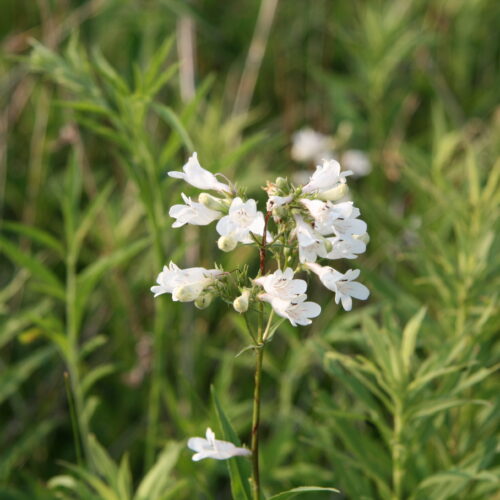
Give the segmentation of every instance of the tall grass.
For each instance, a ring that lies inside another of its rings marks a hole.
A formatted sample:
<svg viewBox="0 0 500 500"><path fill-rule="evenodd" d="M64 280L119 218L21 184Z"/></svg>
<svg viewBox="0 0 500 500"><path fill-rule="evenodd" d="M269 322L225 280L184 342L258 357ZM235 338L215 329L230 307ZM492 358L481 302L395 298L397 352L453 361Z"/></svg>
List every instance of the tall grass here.
<svg viewBox="0 0 500 500"><path fill-rule="evenodd" d="M217 422L208 389L212 384L240 436L250 436L253 358L248 352L234 358L245 344L245 328L222 303L202 312L152 300L149 290L159 269L171 259L179 264L211 266L217 258L229 269L246 255L216 256L213 235L201 227L182 233L171 231L167 208L179 199L180 189L165 176L167 170L177 169L194 149L209 170L228 173L258 197L264 174L290 176L303 169L288 158L290 133L305 124L336 136L339 147L364 149L373 160L373 173L356 181L351 192L369 226L371 242L360 264L373 295L370 303L346 315L315 292L325 312L311 329L298 330L285 326L267 350L263 375L261 464L267 471L266 493L302 484L335 485L348 499L498 499L500 469L498 456L499 272L498 214L499 200L499 40L494 35L500 19L500 8L494 0L461 1L277 2L250 97L235 104L258 19L265 3L249 0L221 9L219 2L127 1L6 2L0 17L0 215L0 498L22 499L67 498L98 499L231 498L223 463L192 464L182 443ZM178 56L177 23L187 17L195 23L194 94L181 93Z"/></svg>

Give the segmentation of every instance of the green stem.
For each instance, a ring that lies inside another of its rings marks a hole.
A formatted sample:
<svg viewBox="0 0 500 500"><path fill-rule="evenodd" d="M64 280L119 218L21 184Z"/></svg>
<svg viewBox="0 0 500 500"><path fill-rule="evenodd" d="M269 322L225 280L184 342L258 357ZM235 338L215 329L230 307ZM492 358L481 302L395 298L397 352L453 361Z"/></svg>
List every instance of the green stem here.
<svg viewBox="0 0 500 500"><path fill-rule="evenodd" d="M153 351L152 378L149 396L145 451L145 470L149 470L154 460L155 448L158 431L160 414L161 390L161 382L164 363L164 344L165 306L162 300L155 301L155 313L153 329ZM150 225L150 230L153 235L155 250L155 265L159 272L163 265L163 250L161 242L161 232L157 223L157 219L152 212L149 217Z"/></svg>
<svg viewBox="0 0 500 500"><path fill-rule="evenodd" d="M76 282L76 259L71 251L67 258L66 267L66 320L68 347L66 358L74 404L74 410L78 427L78 433L81 439L85 459L88 464L90 459L88 442L89 434L89 427L86 419L84 410L85 406L84 401L84 396L81 384L79 361L78 336L78 328Z"/></svg>
<svg viewBox="0 0 500 500"><path fill-rule="evenodd" d="M393 500L401 500L403 497L404 459L403 428L404 428L403 415L403 410L401 402L397 401L395 406L393 438L392 452L393 474Z"/></svg>
<svg viewBox="0 0 500 500"><path fill-rule="evenodd" d="M264 347L262 344L263 340L263 304L259 305L258 332L257 341L260 348L256 349L256 364L254 380L255 385L254 390L253 405L252 428L252 438L251 442L252 460L252 480L253 500L260 500L260 483L259 460L259 435L260 413L261 385L261 381Z"/></svg>

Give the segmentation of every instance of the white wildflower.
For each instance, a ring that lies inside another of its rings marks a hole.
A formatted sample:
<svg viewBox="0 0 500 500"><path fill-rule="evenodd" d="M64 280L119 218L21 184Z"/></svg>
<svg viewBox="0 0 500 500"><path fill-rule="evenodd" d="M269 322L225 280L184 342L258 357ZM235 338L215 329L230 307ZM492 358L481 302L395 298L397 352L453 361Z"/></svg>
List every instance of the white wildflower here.
<svg viewBox="0 0 500 500"><path fill-rule="evenodd" d="M313 302L307 302L305 294L300 295L291 300L286 300L267 293L258 294L258 298L263 301L270 303L275 313L284 318L288 319L293 326L302 325L308 325L312 323L311 318L317 317L321 312L321 307L317 304Z"/></svg>
<svg viewBox="0 0 500 500"><path fill-rule="evenodd" d="M343 239L339 237L331 237L326 239L331 243L331 249L325 257L332 260L344 258L349 259L355 259L360 254L364 253L366 250L366 243L362 240L355 237Z"/></svg>
<svg viewBox="0 0 500 500"><path fill-rule="evenodd" d="M352 309L352 297L361 300L366 300L370 293L367 287L359 283L354 281L360 274L360 270L349 270L343 274L328 266L323 266L313 263L309 263L305 265L316 274L325 287L335 292L335 301L337 305L341 300L344 310L349 311Z"/></svg>
<svg viewBox="0 0 500 500"><path fill-rule="evenodd" d="M294 273L290 267L284 270L285 271L278 270L271 274L257 278L253 281L262 286L267 294L271 296L275 296L284 300L291 300L305 293L308 284L302 279L293 279Z"/></svg>
<svg viewBox="0 0 500 500"><path fill-rule="evenodd" d="M353 171L353 176L360 177L368 175L372 171L372 166L370 160L367 155L362 150L347 150L342 156L341 161L343 168Z"/></svg>
<svg viewBox="0 0 500 500"><path fill-rule="evenodd" d="M194 461L199 461L206 458L210 458L220 460L224 460L238 456L247 456L251 455L251 451L245 448L236 447L233 443L215 439L215 433L208 427L206 433L206 438L194 437L189 439L187 445L190 449L196 452L191 459Z"/></svg>
<svg viewBox="0 0 500 500"><path fill-rule="evenodd" d="M150 287L155 297L165 293L172 293L172 300L176 301L187 302L196 300L206 288L212 284L215 278L224 272L214 269L210 270L200 267L181 269L171 261L169 266L164 266L163 271L158 274L157 281L157 286Z"/></svg>
<svg viewBox="0 0 500 500"><path fill-rule="evenodd" d="M262 236L265 224L263 214L256 209L256 200L248 199L245 203L241 198L237 197L233 199L229 210L229 214L220 219L216 227L217 232L222 236L228 236L242 243L251 243L254 241L249 233L252 233L258 236Z"/></svg>
<svg viewBox="0 0 500 500"><path fill-rule="evenodd" d="M203 204L193 201L183 193L181 195L185 203L185 205L178 204L171 207L169 211L169 215L177 220L171 226L175 228L183 226L184 224L201 225L207 225L216 220L221 218L223 214L221 212L208 208Z"/></svg>
<svg viewBox="0 0 500 500"><path fill-rule="evenodd" d="M299 246L299 258L300 262L315 262L317 257L326 257L328 251L325 239L319 232L315 231L311 225L304 221L300 215L295 215L296 226L295 231Z"/></svg>
<svg viewBox="0 0 500 500"><path fill-rule="evenodd" d="M350 171L341 172L341 166L337 161L332 159L333 160L324 160L322 165L317 165L316 170L310 178L309 182L303 187L302 191L305 193L319 193L330 190L346 182L346 177L353 173Z"/></svg>
<svg viewBox="0 0 500 500"><path fill-rule="evenodd" d="M317 162L326 159L332 158L332 140L327 136L311 129L312 128L305 128L296 132L293 136L293 140L291 152L291 156L295 161L304 162L314 161Z"/></svg>
<svg viewBox="0 0 500 500"><path fill-rule="evenodd" d="M193 155L189 158L187 162L183 167L183 172L173 171L167 172L170 177L182 179L188 183L199 189L221 191L230 193L231 189L228 185L220 182L215 175L202 167L198 162L197 153L193 153Z"/></svg>

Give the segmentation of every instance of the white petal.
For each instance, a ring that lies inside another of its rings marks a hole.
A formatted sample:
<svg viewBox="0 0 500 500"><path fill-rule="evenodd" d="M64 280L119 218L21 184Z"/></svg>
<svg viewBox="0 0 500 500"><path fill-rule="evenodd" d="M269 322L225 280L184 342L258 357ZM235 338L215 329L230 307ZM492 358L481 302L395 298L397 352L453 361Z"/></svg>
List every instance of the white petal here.
<svg viewBox="0 0 500 500"><path fill-rule="evenodd" d="M369 296L370 293L368 288L364 285L360 283L356 282L352 282L348 284L348 290L350 295L354 298L361 300L366 300Z"/></svg>
<svg viewBox="0 0 500 500"><path fill-rule="evenodd" d="M341 299L342 303L342 305L345 311L350 311L352 308L352 299L350 296L342 295Z"/></svg>

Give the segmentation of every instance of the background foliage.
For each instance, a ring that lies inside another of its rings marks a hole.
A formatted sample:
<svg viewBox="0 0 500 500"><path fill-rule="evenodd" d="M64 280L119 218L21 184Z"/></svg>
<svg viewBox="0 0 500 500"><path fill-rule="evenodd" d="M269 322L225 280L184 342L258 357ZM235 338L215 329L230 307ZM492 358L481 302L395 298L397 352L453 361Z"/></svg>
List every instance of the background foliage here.
<svg viewBox="0 0 500 500"><path fill-rule="evenodd" d="M373 298L345 315L319 287L314 293L325 313L308 329L283 326L266 353L263 408L264 438L262 449L266 490L274 492L302 484L334 485L349 499L500 499L498 440L500 409L497 372L500 360L498 204L500 168L500 37L500 4L495 0L412 0L333 2L326 0L287 2L245 0L223 5L213 0L55 0L1 1L0 32L0 495L2 499L64 498L105 499L230 498L225 463L192 464L184 440L218 424L209 391L212 384L241 439L248 442L253 360L250 352L234 357L246 344L244 325L223 302L201 311L163 299L154 303L149 289L162 265L171 259L182 266L212 266L214 260L231 269L247 256L254 267L256 256L242 249L226 256L216 250L213 228L171 231L167 208L179 200L182 185L166 178L165 171L179 168L193 149L209 170L223 172L258 196L264 179L297 174L305 168L289 159L291 133L305 125L335 136L339 150L354 147L369 152L373 173L352 183L351 192L369 226L371 244L359 264ZM247 55L252 41L265 50L261 65ZM195 39L194 80L189 78L189 43L189 35Z"/></svg>

